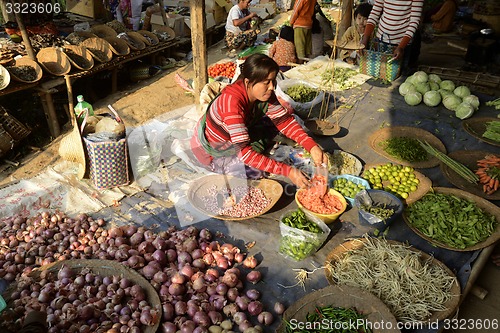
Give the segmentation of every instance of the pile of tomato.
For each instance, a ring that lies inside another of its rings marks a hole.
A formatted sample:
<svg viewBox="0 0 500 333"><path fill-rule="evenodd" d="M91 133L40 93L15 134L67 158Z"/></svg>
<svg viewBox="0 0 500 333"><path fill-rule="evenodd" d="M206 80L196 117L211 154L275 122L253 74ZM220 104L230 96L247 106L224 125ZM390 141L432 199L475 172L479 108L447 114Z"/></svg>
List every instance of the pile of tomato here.
<svg viewBox="0 0 500 333"><path fill-rule="evenodd" d="M208 75L211 77L216 77L220 76L229 78L233 78L236 68L236 63L232 62L227 62L225 63L217 63L213 65L208 67Z"/></svg>

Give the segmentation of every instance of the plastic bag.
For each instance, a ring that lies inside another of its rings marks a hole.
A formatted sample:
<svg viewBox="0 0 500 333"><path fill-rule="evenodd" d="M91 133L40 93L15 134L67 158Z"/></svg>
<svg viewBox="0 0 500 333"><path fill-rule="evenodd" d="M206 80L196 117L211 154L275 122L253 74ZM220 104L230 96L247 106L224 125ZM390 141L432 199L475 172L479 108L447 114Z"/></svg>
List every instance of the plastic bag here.
<svg viewBox="0 0 500 333"><path fill-rule="evenodd" d="M289 211L281 216L279 225L281 235L279 249L279 253L294 260L299 261L317 252L317 251L323 244L328 237L331 230L322 220L308 212L304 211L307 219L317 224L323 231L323 233L315 233L290 227L286 225L282 222L284 218L294 213L294 211Z"/></svg>
<svg viewBox="0 0 500 333"><path fill-rule="evenodd" d="M300 84L310 88L319 89L316 85L304 80L294 79L287 79L278 81L277 86L275 92L278 97L293 108L296 114L303 118L309 118L310 114L314 116L316 114L320 111L321 106L324 96L324 91L318 90L318 94L312 101L304 103L297 102L293 100L290 96L286 94L287 89L295 85Z"/></svg>
<svg viewBox="0 0 500 333"><path fill-rule="evenodd" d="M372 225L383 222L383 220L378 217L374 215L369 213L362 209L363 206L367 207L371 207L373 205L373 201L369 194L366 190L359 191L355 198L355 207L358 208L360 216L367 222Z"/></svg>

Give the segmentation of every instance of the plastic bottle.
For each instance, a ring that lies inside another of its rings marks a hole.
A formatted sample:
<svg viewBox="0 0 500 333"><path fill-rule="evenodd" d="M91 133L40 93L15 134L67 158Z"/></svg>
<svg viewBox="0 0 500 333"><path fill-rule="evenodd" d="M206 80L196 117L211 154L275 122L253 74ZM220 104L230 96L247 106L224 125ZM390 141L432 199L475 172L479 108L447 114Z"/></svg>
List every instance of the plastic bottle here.
<svg viewBox="0 0 500 333"><path fill-rule="evenodd" d="M78 95L77 98L78 103L74 108L75 114L77 119L78 125L81 125L86 115L86 113L88 113L87 117L88 116L93 116L94 114L93 108L92 105L84 100L83 95Z"/></svg>

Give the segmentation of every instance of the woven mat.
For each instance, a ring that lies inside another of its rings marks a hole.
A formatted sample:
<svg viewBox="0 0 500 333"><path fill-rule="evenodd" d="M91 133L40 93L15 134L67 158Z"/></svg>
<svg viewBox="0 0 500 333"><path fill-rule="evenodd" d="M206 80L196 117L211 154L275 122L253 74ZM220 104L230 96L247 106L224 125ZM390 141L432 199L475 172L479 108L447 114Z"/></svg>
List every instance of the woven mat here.
<svg viewBox="0 0 500 333"><path fill-rule="evenodd" d="M454 251L463 251L463 252L479 250L489 246L497 242L500 238L500 208L494 204L480 197L459 189L440 187L433 188L434 193L438 193L454 195L460 198L466 199L475 203L477 207L481 208L484 211L496 217L497 221L497 227L495 232L494 232L485 240L472 246L462 249L455 248L431 238L423 233L409 222L406 212L403 212L403 216L404 220L408 226L410 228L417 234L435 246Z"/></svg>

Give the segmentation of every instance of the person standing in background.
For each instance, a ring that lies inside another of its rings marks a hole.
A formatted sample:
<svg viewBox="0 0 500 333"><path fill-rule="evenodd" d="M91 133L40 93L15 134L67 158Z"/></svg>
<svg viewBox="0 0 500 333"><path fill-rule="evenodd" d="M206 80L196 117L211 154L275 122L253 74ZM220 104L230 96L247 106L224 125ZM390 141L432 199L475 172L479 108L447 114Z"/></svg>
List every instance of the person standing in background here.
<svg viewBox="0 0 500 333"><path fill-rule="evenodd" d="M299 64L302 62L312 54L312 32L313 18L316 2L316 0L296 0L290 20L290 23L294 30L294 40Z"/></svg>
<svg viewBox="0 0 500 333"><path fill-rule="evenodd" d="M373 6L368 3L362 3L355 8L354 15L355 20L353 26L349 27L345 32L337 45L344 46L350 42L354 43L355 45L359 45L363 36L366 26L367 21ZM339 58L348 63L353 64L357 64L357 58L358 56L357 51L348 50L344 49L339 54Z"/></svg>
<svg viewBox="0 0 500 333"><path fill-rule="evenodd" d="M394 60L402 60L402 68L409 67L411 53L415 52L419 53L419 43L416 42L411 45L415 35L418 33L424 0L375 0L374 4L366 25L361 44L368 47L371 35L377 25L376 36L380 41L396 46L393 53Z"/></svg>
<svg viewBox="0 0 500 333"><path fill-rule="evenodd" d="M442 33L450 32L453 28L453 23L456 11L458 10L457 0L446 0L435 14L431 16L432 27L435 32Z"/></svg>

